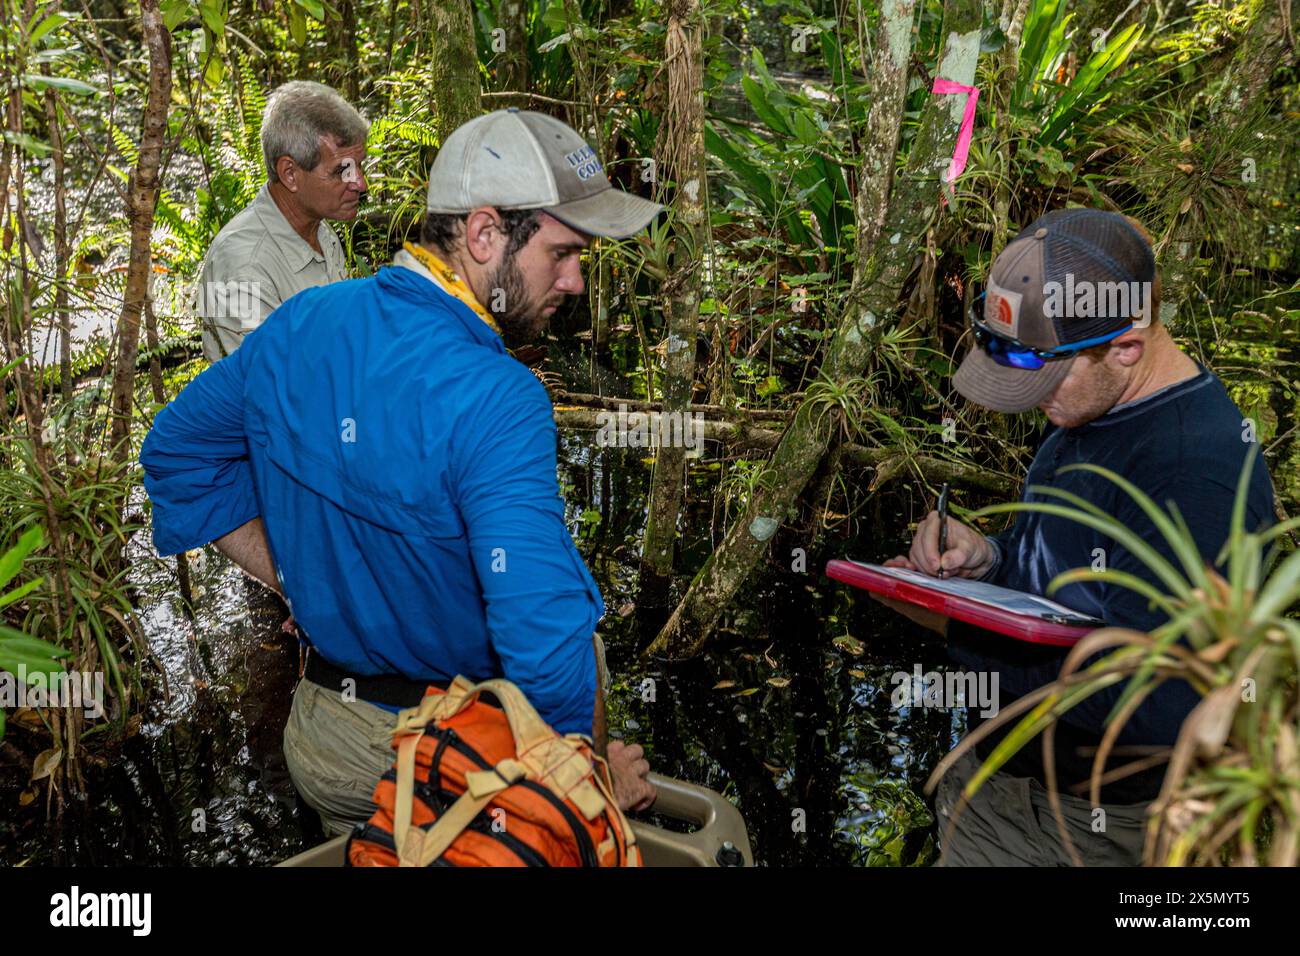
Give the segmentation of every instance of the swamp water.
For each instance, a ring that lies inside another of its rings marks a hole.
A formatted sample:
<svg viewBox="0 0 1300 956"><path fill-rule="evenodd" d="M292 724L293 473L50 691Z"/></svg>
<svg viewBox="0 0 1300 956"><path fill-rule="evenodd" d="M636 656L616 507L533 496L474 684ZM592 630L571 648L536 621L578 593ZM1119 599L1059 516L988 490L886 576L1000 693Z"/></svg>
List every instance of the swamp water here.
<svg viewBox="0 0 1300 956"><path fill-rule="evenodd" d="M569 529L604 595L607 614L601 626L615 683L608 706L611 735L644 744L655 771L713 787L733 801L746 819L757 862L766 865L910 865L934 860L936 827L921 789L930 772L963 732L964 710L890 705L897 674L945 670L942 642L820 571L831 557L879 559L904 549L907 523L930 507L923 491L908 481L875 497L854 521L855 535L832 532L821 551L809 549L805 570L791 570L793 540L781 536L763 573L754 575L701 658L679 665L643 660L638 653L672 608L637 605L637 559L651 471L640 449L599 448L591 432L561 435L560 478ZM0 752L0 864L266 866L322 840L315 816L297 803L279 748L298 664L297 642L280 630L286 613L275 597L248 582L210 547L192 565L197 610L193 622L182 613L173 561L157 561L145 532L131 546L140 617L165 679L153 683L150 708L118 751L85 764L89 797L66 808L62 825L46 824L44 794L31 801L27 732L12 719ZM1261 440L1284 445L1272 469L1278 492L1294 512L1300 443L1294 439L1296 339L1287 334L1229 343L1215 361L1244 413L1268 426ZM720 538L725 527L717 478L727 465L705 457L692 465L691 507L683 514L682 566L688 580ZM627 394L626 384L605 383L609 394Z"/></svg>
<svg viewBox="0 0 1300 956"><path fill-rule="evenodd" d="M819 574L824 562L810 556L807 572L757 576L705 655L681 666L642 660L638 654L668 610L636 608L637 555L650 472L635 450L597 448L591 433L562 436L561 470L570 527L608 607L601 627L614 684L608 706L610 734L644 745L655 771L710 786L734 801L746 819L756 857L761 864L886 864L930 859L934 827L920 789L929 772L958 736L964 716L956 709L890 708L891 674L943 667L942 645L922 637L887 610ZM266 865L286 858L323 839L313 813L297 803L279 745L298 665L297 641L280 630L286 613L273 595L248 581L210 546L191 565L197 611L192 623L182 612L173 562L152 559L146 533L133 547L146 637L166 676L143 720L114 757L86 766L89 798L67 806L62 828L44 822L44 799L19 807L25 780L10 771L0 777L0 865L59 863L79 865ZM705 459L692 496L701 503L685 515L687 560L700 559L710 546L708 489L714 482ZM834 552L878 557L867 541Z"/></svg>

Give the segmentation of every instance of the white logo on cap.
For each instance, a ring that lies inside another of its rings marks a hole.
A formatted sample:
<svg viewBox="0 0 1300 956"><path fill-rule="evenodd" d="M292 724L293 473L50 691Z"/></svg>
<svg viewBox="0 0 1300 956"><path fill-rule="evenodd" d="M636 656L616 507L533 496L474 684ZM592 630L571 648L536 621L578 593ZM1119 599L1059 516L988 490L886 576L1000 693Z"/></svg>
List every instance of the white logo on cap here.
<svg viewBox="0 0 1300 956"><path fill-rule="evenodd" d="M1074 273L1066 273L1065 282L1049 282L1044 284L1044 314L1050 318L1070 317L1126 319L1133 318L1135 327L1144 328L1150 324L1153 296L1153 283L1137 281L1095 282L1087 280L1075 281Z"/></svg>
<svg viewBox="0 0 1300 956"><path fill-rule="evenodd" d="M990 280L986 293L984 321L996 331L1012 338L1018 338L1018 332L1022 294L1005 289Z"/></svg>
<svg viewBox="0 0 1300 956"><path fill-rule="evenodd" d="M603 168L600 163L593 148L589 146L585 146L566 155L565 159L581 180L585 180L598 173L602 172Z"/></svg>

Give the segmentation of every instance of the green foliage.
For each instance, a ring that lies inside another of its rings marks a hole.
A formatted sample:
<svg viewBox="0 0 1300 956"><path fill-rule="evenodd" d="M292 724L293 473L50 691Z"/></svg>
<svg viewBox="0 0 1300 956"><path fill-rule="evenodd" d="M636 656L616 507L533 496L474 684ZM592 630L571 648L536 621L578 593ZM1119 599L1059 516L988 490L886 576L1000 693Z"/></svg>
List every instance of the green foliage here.
<svg viewBox="0 0 1300 956"><path fill-rule="evenodd" d="M767 460L736 459L732 464L726 476L720 481L718 490L723 496L723 511L729 516L734 513L743 513L753 496L761 489L770 488L772 476Z"/></svg>
<svg viewBox="0 0 1300 956"><path fill-rule="evenodd" d="M50 486L44 485L34 461L34 448L28 439L9 444L10 461L0 469L0 513L7 527L26 536L48 525L51 509L61 536L26 555L23 569L56 586L27 589L22 596L25 609L19 626L23 632L70 653L78 670L104 669L124 709L138 683L138 672L125 666L123 647L132 643L138 634L127 589L128 567L119 559L129 536L140 525L121 516L118 509L136 480L128 469L86 452L75 435L76 420L61 420L53 411L46 438L62 455L49 470Z"/></svg>
<svg viewBox="0 0 1300 956"><path fill-rule="evenodd" d="M1203 108L1178 106L1148 111L1148 120L1141 126L1127 124L1110 131L1110 138L1132 158L1113 173L1110 182L1130 187L1138 198L1133 210L1154 224L1169 224L1194 211L1203 229L1210 257L1223 260L1206 271L1222 279L1231 260L1265 263L1264 248L1277 246L1277 237L1261 226L1269 216L1268 204L1281 204L1284 181L1278 168L1281 156L1300 131L1294 118L1279 120L1267 103L1256 103L1240 121L1231 125L1207 124Z"/></svg>
<svg viewBox="0 0 1300 956"><path fill-rule="evenodd" d="M64 670L60 659L67 657L68 651L9 626L0 623L0 672L8 672L16 678L20 675L28 686L50 687L50 674ZM45 543L43 529L38 527L30 529L20 537L16 544L0 555L0 589L6 587L23 569L24 562L31 553ZM0 594L0 609L12 605L28 596L46 583L42 577L37 577ZM5 723L4 710L0 707L0 740L4 737Z"/></svg>
<svg viewBox="0 0 1300 956"><path fill-rule="evenodd" d="M251 202L267 176L260 142L261 120L267 94L249 59L239 55L235 60L241 82L223 86L213 94L205 111L206 123L184 139L185 148L200 161L204 176L195 189L192 209L177 200L167 188L161 191L157 205L155 230L172 269L181 276L194 276L214 237L231 218Z"/></svg>
<svg viewBox="0 0 1300 956"><path fill-rule="evenodd" d="M831 113L826 100L816 99L805 92L788 90L773 79L759 50L753 50L751 59L752 73L741 78L741 86L752 109L767 127L765 131L754 130L738 121L716 118L705 130L707 152L722 162L729 189L795 247L792 251L812 267L820 250L838 257L842 230L850 225L852 208L844 169L852 161L831 151L841 152L830 126ZM838 46L827 51L838 63Z"/></svg>
<svg viewBox="0 0 1300 956"><path fill-rule="evenodd" d="M1252 3L1241 2L1235 3L1199 2L1192 5L1191 16L1180 24L1183 28L1166 32L1155 40L1153 47L1163 55L1169 55L1175 63L1186 65L1208 53L1229 43L1243 32L1249 24L1251 14L1259 9Z"/></svg>
<svg viewBox="0 0 1300 956"><path fill-rule="evenodd" d="M1144 35L1143 25L1135 23L1109 38L1098 49L1095 40L1088 58L1072 76L1063 77L1064 61L1074 42L1069 27L1074 15L1065 13L1065 0L1034 0L1026 19L1012 101L1012 109L1035 123L1038 128L1032 139L1039 148L1059 149L1067 136L1079 138L1092 128L1114 122L1134 105L1119 99L1122 83L1115 76L1124 66Z"/></svg>
<svg viewBox="0 0 1300 956"><path fill-rule="evenodd" d="M846 441L867 428L866 419L869 411L868 396L873 384L872 379L860 376L853 376L839 381L822 371L816 380L809 384L805 392L803 406L820 423L830 418L829 430L839 430L841 439Z"/></svg>
<svg viewBox="0 0 1300 956"><path fill-rule="evenodd" d="M49 686L49 672L63 670L59 660L67 656L67 651L8 626L0 625L0 670L17 675L21 668L26 669L26 683L35 686ZM43 528L31 528L20 537L17 543L0 556L0 588L5 588L23 569L24 562L32 552L45 544ZM0 608L15 604L46 584L45 578L39 576L0 594ZM3 715L0 711L0 736L3 736Z"/></svg>

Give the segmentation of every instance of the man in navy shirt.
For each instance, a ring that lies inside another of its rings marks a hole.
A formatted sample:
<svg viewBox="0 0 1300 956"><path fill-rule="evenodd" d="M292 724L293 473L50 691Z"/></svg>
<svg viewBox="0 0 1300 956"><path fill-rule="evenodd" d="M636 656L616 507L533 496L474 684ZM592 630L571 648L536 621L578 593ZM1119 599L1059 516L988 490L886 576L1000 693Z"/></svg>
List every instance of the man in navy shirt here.
<svg viewBox="0 0 1300 956"><path fill-rule="evenodd" d="M1115 517L1177 566L1172 550L1144 512L1115 484L1088 471L1061 471L1068 465L1087 462L1117 472L1163 507L1176 504L1207 563L1213 563L1227 535L1240 469L1254 445L1253 431L1216 377L1181 351L1158 318L1159 283L1149 241L1125 216L1096 210L1074 209L1049 212L1024 230L998 257L991 270L981 313L970 316L977 344L955 375L954 386L967 398L1001 413L1040 408L1050 421L1025 482L1024 501L1061 501L1028 489L1048 485L1074 494ZM1151 570L1113 540L1077 522L1047 514L1021 513L1007 531L989 537L950 519L946 552L939 554L939 517L933 511L920 523L908 554L887 564L985 581L1043 595L1056 574L1103 564L1163 588ZM1052 865L1069 863L1043 784L1040 745L1029 744L988 781L961 815L944 857L950 865ZM1147 805L1159 792L1163 765L1102 787L1104 819L1084 800L1063 792L1061 797L1074 844L1087 864L1139 864ZM998 673L1001 707L1057 678L1068 649L1029 645L892 603L894 607L947 635L952 659L971 670ZM1109 713L1125 687L1121 684L1089 698L1065 713L1058 724L1054 761L1062 790L1087 779ZM1184 680L1168 680L1151 693L1128 721L1117 743L1155 749L1171 745L1200 695ZM1168 618L1134 590L1100 581L1071 584L1053 596L1063 604L1113 625L1151 632ZM942 815L950 812L964 783L1002 737L997 734L982 742L944 777L937 802ZM1263 464L1255 461L1246 504L1246 527L1253 531L1273 519L1273 490ZM969 730L981 721L975 707L968 710Z"/></svg>
<svg viewBox="0 0 1300 956"><path fill-rule="evenodd" d="M504 676L516 683L555 730L604 737L594 630L604 611L600 594L567 532L556 476L556 428L545 388L505 347L537 336L565 296L583 293L579 256L593 235L621 237L639 232L663 207L613 188L590 147L568 126L543 114L510 109L475 118L449 136L432 166L421 244L410 244L377 276L304 291L280 306L233 354L205 371L159 414L141 452L158 552L167 555L213 542L249 573L283 592L310 651L285 732L285 754L293 782L333 834L371 816L371 792L393 758L389 743L396 710L418 703L428 683ZM617 794L625 809L645 807L654 797L640 746L608 745Z"/></svg>

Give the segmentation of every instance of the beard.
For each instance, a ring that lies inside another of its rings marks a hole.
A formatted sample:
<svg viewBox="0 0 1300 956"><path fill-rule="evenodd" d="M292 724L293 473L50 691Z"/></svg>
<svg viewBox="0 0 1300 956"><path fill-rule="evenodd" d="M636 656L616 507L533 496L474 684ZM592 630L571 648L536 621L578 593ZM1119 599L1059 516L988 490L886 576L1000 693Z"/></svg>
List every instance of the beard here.
<svg viewBox="0 0 1300 956"><path fill-rule="evenodd" d="M547 307L558 303L533 300L529 295L525 278L516 261L515 254L506 256L487 281L490 290L488 311L500 327L505 344L511 349L535 341L547 327L548 322L542 311ZM498 301L502 307L498 310L491 307Z"/></svg>
<svg viewBox="0 0 1300 956"><path fill-rule="evenodd" d="M1084 375L1074 378L1074 370L1054 395L1039 406L1053 424L1063 428L1074 428L1094 420L1109 412L1119 400L1127 386L1127 379L1122 372L1106 364L1103 356L1095 360L1086 354L1075 357L1074 362L1088 362Z"/></svg>

